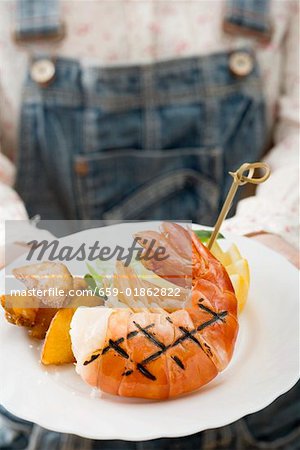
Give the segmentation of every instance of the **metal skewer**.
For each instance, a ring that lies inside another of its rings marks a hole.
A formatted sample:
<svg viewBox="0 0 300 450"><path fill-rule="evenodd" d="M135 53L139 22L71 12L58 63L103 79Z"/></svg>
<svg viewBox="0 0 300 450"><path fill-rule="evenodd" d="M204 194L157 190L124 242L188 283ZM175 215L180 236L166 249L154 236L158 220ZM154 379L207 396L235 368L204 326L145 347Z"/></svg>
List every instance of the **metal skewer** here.
<svg viewBox="0 0 300 450"><path fill-rule="evenodd" d="M262 162L256 162L252 163L245 163L241 165L239 169L235 172L228 172L233 177L233 181L228 193L225 201L216 223L208 244L208 249L211 249L219 232L220 228L228 213L232 204L233 199L238 189L238 187L249 183L258 185L266 181L269 177L271 172L269 167L266 163ZM261 177L254 178L254 174L256 169L262 169L264 173ZM244 172L248 172L248 174L244 176Z"/></svg>

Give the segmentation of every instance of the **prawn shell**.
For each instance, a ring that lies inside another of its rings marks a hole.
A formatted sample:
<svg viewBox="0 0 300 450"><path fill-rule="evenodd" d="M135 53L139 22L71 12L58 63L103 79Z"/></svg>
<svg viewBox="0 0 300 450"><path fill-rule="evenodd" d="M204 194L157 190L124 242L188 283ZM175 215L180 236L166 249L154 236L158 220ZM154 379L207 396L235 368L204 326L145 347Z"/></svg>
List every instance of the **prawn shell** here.
<svg viewBox="0 0 300 450"><path fill-rule="evenodd" d="M114 311L111 315L109 319L105 345L99 360L97 385L102 391L116 395L119 393L119 388L126 365L126 359L125 355L128 355L128 349L126 337L127 333L127 326L128 320L131 314L130 310L121 308Z"/></svg>
<svg viewBox="0 0 300 450"><path fill-rule="evenodd" d="M191 338L187 338L171 348L168 352L169 380L170 384L169 396L174 397L197 389L210 381L217 375L218 371L215 365L202 349L201 341L198 338L197 333L191 335ZM193 322L189 314L186 310L179 310L171 314L171 319L175 327L175 343L187 335L180 330L185 329L187 333L195 329Z"/></svg>
<svg viewBox="0 0 300 450"><path fill-rule="evenodd" d="M169 397L169 384L166 353L164 349L171 345L174 339L174 329L171 324L167 321L165 314L151 313L148 311L137 313L131 315L128 322L128 337L132 332L136 335L132 338L127 340L128 349L131 360L127 361L126 371L132 371L129 376L124 376L120 386L119 395L134 397L141 397L153 399L163 399ZM146 361L149 357L149 362Z"/></svg>

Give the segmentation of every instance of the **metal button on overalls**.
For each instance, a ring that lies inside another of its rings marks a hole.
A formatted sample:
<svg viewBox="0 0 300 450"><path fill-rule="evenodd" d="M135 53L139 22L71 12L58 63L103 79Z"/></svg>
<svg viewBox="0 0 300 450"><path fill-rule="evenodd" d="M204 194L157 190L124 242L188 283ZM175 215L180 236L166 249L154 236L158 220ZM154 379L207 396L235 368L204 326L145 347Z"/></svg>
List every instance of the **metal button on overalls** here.
<svg viewBox="0 0 300 450"><path fill-rule="evenodd" d="M232 53L229 58L229 67L232 73L237 76L244 77L248 75L252 72L254 65L253 57L248 52L238 51L233 53Z"/></svg>
<svg viewBox="0 0 300 450"><path fill-rule="evenodd" d="M31 67L30 70L31 78L37 83L42 86L46 86L50 84L53 80L55 75L55 66L53 62L49 59L40 59L33 62Z"/></svg>

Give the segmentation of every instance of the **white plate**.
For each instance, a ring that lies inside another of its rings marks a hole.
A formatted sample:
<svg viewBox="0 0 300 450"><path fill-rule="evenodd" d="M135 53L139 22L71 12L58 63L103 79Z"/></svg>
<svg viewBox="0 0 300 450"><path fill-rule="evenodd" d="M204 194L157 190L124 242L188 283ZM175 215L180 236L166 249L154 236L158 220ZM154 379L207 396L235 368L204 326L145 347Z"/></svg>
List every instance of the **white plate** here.
<svg viewBox="0 0 300 450"><path fill-rule="evenodd" d="M233 358L228 368L205 387L194 393L173 400L157 402L116 397L91 391L76 374L73 366L46 369L39 364L39 347L27 338L25 331L7 323L1 311L0 322L0 368L0 401L11 413L52 430L80 435L87 438L104 439L144 440L165 437L178 437L225 425L265 407L295 384L298 378L298 271L282 257L263 246L248 239L230 235L230 240L235 241L241 252L249 261L251 273L251 288L248 303L240 319L240 330ZM131 224L132 231L140 229L142 224ZM101 236L105 238L108 229L101 228ZM95 241L95 233L89 233L88 240Z"/></svg>

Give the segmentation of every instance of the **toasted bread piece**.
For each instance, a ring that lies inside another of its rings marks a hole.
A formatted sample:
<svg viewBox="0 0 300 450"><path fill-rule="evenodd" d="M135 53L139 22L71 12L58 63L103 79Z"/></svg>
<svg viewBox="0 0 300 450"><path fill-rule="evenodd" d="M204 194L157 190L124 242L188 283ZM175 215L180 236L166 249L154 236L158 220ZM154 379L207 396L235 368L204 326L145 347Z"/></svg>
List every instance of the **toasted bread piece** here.
<svg viewBox="0 0 300 450"><path fill-rule="evenodd" d="M31 327L33 326L35 322L38 309L38 302L31 296L21 296L23 297L8 295L1 295L1 304L5 311L5 316L7 321L18 326ZM33 307L36 303L37 307Z"/></svg>
<svg viewBox="0 0 300 450"><path fill-rule="evenodd" d="M52 308L57 308L65 306L69 300L69 292L73 287L73 278L66 266L64 264L47 261L41 263L28 265L16 268L12 271L15 277L24 283L27 289L39 289L43 293L38 298L45 307Z"/></svg>

